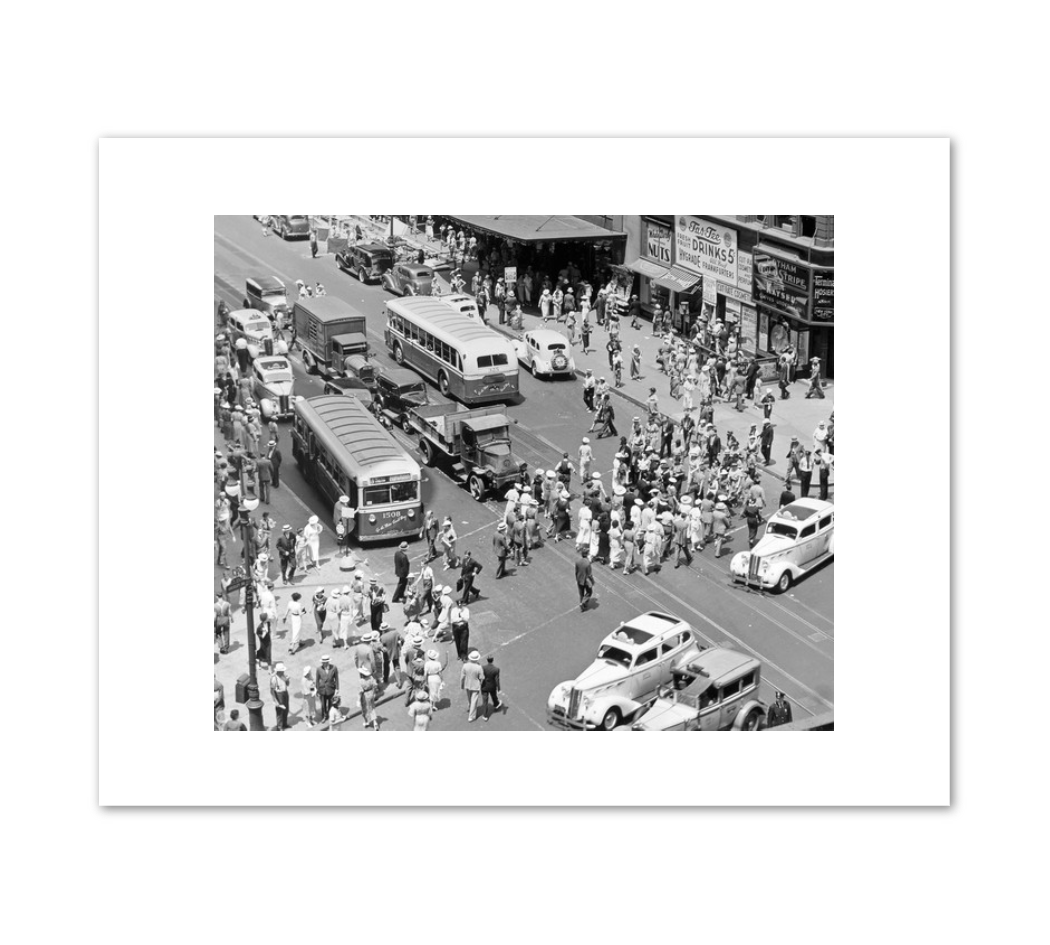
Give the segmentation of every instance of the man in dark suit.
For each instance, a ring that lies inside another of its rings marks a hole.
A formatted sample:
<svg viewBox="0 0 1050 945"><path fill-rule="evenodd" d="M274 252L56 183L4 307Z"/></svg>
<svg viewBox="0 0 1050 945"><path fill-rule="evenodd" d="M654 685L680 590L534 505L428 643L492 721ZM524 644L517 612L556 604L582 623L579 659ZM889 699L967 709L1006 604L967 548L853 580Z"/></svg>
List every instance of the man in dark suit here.
<svg viewBox="0 0 1050 945"><path fill-rule="evenodd" d="M745 375L746 389L746 395L749 399L753 399L757 380L759 373L759 367L757 359L750 359L748 365Z"/></svg>
<svg viewBox="0 0 1050 945"><path fill-rule="evenodd" d="M273 476L273 470L272 461L264 455L256 460L257 477L259 486L259 498L264 503L269 504L270 500L270 487Z"/></svg>
<svg viewBox="0 0 1050 945"><path fill-rule="evenodd" d="M282 580L286 584L294 578L296 568L295 547L296 541L294 532L289 524L284 524L282 528L282 533L276 544L279 556Z"/></svg>
<svg viewBox="0 0 1050 945"><path fill-rule="evenodd" d="M406 542L401 542L398 550L394 556L394 570L397 583L394 593L391 598L391 603L397 603L403 601L410 571L410 565L407 550L408 546Z"/></svg>
<svg viewBox="0 0 1050 945"><path fill-rule="evenodd" d="M321 657L321 664L316 673L316 686L318 695L320 699L321 716L324 721L328 719L333 697L339 690L339 676L337 667L331 663L330 657L326 655Z"/></svg>
<svg viewBox="0 0 1050 945"><path fill-rule="evenodd" d="M589 547L585 546L580 549L580 557L575 563L575 571L580 599L580 606L581 612L585 610L592 595L593 582L592 565L589 559Z"/></svg>
<svg viewBox="0 0 1050 945"><path fill-rule="evenodd" d="M777 691L776 696L776 701L769 708L767 714L767 727L771 728L792 722L792 710L790 704L786 700L785 692Z"/></svg>
<svg viewBox="0 0 1050 945"><path fill-rule="evenodd" d="M282 460L282 455L278 447L276 440L269 440L266 456L270 461L272 468L272 484L274 488L279 488L279 473Z"/></svg>
<svg viewBox="0 0 1050 945"><path fill-rule="evenodd" d="M707 440L707 454L708 462L713 465L717 460L722 448L721 439L715 430Z"/></svg>
<svg viewBox="0 0 1050 945"><path fill-rule="evenodd" d="M483 676L481 686L482 707L484 714L484 721L488 721L490 717L490 701L492 711L498 711L503 707L499 699L500 679L500 669L494 665L494 657L488 656L486 664L482 668Z"/></svg>
<svg viewBox="0 0 1050 945"><path fill-rule="evenodd" d="M771 453L773 444L774 430L772 422L767 418L764 423L760 438L760 446L765 465L772 465Z"/></svg>

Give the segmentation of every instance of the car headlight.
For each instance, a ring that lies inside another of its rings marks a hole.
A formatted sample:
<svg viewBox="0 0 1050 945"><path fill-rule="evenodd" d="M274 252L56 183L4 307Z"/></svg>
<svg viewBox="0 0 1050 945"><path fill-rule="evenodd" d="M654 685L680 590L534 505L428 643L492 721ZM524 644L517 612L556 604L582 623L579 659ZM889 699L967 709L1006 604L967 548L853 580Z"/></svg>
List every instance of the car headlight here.
<svg viewBox="0 0 1050 945"><path fill-rule="evenodd" d="M760 566L760 573L764 574L768 574L770 570L770 564L768 560L762 562Z"/></svg>

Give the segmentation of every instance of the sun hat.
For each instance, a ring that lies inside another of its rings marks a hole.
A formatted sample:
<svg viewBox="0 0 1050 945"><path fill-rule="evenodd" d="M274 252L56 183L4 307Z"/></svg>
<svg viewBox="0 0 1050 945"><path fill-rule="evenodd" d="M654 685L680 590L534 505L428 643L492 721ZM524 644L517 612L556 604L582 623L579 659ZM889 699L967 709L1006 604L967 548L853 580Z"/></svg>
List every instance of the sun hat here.
<svg viewBox="0 0 1050 945"><path fill-rule="evenodd" d="M343 495L339 497L339 502L344 504L348 504L350 500L348 496Z"/></svg>
<svg viewBox="0 0 1050 945"><path fill-rule="evenodd" d="M308 520L308 524L318 524L319 520L318 516L312 514Z"/></svg>
<svg viewBox="0 0 1050 945"><path fill-rule="evenodd" d="M473 650L468 654L468 659L473 662L480 662L480 654L477 650Z"/></svg>
<svg viewBox="0 0 1050 945"><path fill-rule="evenodd" d="M363 676L372 676L372 670L366 665L358 668L359 674Z"/></svg>
<svg viewBox="0 0 1050 945"><path fill-rule="evenodd" d="M439 659L439 655L437 651L433 649L427 651L426 655L428 659L435 660Z"/></svg>

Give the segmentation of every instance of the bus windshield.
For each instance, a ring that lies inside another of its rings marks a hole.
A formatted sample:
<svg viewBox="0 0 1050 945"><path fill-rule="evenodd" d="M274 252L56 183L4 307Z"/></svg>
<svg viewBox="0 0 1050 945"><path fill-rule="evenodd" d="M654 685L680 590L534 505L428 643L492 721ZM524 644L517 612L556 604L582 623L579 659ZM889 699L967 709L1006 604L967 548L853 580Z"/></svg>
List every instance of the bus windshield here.
<svg viewBox="0 0 1050 945"><path fill-rule="evenodd" d="M364 507L414 501L418 498L418 483L413 481L366 487L362 492Z"/></svg>

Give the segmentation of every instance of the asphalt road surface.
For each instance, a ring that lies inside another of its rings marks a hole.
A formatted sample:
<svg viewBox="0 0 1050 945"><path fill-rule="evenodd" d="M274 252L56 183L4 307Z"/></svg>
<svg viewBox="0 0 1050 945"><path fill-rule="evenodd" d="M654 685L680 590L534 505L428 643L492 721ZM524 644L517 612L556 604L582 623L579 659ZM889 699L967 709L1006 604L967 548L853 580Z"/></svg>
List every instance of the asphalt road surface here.
<svg viewBox="0 0 1050 945"><path fill-rule="evenodd" d="M547 697L557 683L573 678L592 660L601 639L626 620L646 610L665 611L689 622L704 641L750 653L763 661L762 701L771 702L774 688L785 690L799 719L832 709L834 694L833 560L814 571L782 596L747 591L731 583L728 568L732 553L746 547L746 529L739 527L718 561L710 546L687 567L675 569L671 560L649 577L595 565L595 599L586 614L579 611L573 566L576 555L572 543L549 544L533 553L529 567L509 568L507 577L496 582L490 544L502 503L478 503L437 468L424 469L423 503L440 517L451 515L462 542L486 567L479 580L484 596L472 607L471 646L497 658L508 709L483 726L487 729L549 729L545 717ZM381 364L394 364L381 337L388 293L379 286L364 285L338 269L332 255L311 259L309 243L264 236L261 225L249 217L215 217L215 297L239 308L247 276L271 274L283 279L293 300L295 279L323 283L328 294L344 300L367 317L370 340ZM540 381L521 370L519 398L507 408L514 422L514 452L531 467L551 468L565 450L572 460L592 418L582 403L580 383ZM318 514L327 523L331 511L299 474L283 432L282 488L273 501ZM446 673L448 699L434 716L432 731L482 727L480 720L468 727L464 700L459 690L459 665L452 654ZM385 729L409 729L401 698L382 702L378 714ZM592 439L596 469L603 472L607 486L617 439ZM392 573L393 545L378 545L362 551L372 567ZM323 382L305 373L295 355L296 394L309 397L321 394ZM629 427L631 413L626 403L616 403L623 427ZM416 444L399 432L398 437L422 464ZM423 549L416 542L411 551L416 565ZM437 581L442 578L441 563L434 562Z"/></svg>

